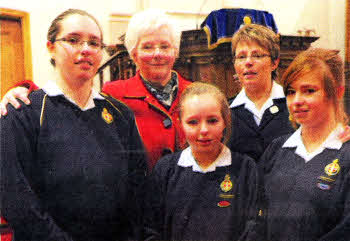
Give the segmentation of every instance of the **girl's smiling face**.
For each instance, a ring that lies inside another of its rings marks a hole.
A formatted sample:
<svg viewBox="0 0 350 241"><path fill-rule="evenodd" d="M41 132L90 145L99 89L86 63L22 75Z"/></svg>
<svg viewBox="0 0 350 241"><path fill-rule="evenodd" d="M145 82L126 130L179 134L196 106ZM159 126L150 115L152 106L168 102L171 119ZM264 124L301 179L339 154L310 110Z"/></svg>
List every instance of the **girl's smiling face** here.
<svg viewBox="0 0 350 241"><path fill-rule="evenodd" d="M208 94L203 94L199 95L190 96L186 99L184 101L182 105L181 120L182 125L187 141L191 147L194 156L201 156L205 155L212 156L212 155L217 156L221 152L223 144L222 145L223 134L225 127L225 123L221 111L221 105L215 96Z"/></svg>
<svg viewBox="0 0 350 241"><path fill-rule="evenodd" d="M102 58L102 47L97 48L90 43L98 43L101 45L102 34L97 24L90 17L77 14L72 14L63 19L60 24L61 25L61 29L56 38L58 40L53 43L48 41L47 46L52 58L55 60L56 68L64 80L70 80L74 81L79 80L85 81L90 80L94 77L101 62ZM72 41L75 40L83 41L82 44L78 44Z"/></svg>
<svg viewBox="0 0 350 241"><path fill-rule="evenodd" d="M327 96L325 89L323 78L323 71L312 71L303 75L294 80L287 89L287 100L288 108L295 121L299 124L305 126L305 127L320 128L325 125L329 124L330 120L335 120L335 109L334 104Z"/></svg>

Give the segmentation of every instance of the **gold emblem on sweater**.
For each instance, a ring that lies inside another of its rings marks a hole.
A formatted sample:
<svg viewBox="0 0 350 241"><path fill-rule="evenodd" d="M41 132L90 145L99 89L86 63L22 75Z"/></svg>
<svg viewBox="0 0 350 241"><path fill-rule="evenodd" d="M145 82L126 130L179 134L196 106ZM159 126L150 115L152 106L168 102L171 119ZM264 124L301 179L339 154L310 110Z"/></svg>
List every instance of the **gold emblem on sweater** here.
<svg viewBox="0 0 350 241"><path fill-rule="evenodd" d="M326 166L324 170L325 170L325 173L329 176L333 176L338 174L340 170L340 167L338 163L339 161L340 160L336 159L334 161Z"/></svg>
<svg viewBox="0 0 350 241"><path fill-rule="evenodd" d="M231 190L233 186L232 181L231 183L230 176L227 174L226 174L224 179L221 183L220 185L221 189L223 192L227 192Z"/></svg>
<svg viewBox="0 0 350 241"><path fill-rule="evenodd" d="M103 108L103 110L101 114L104 121L108 124L112 123L113 121L113 117L108 111L106 108Z"/></svg>

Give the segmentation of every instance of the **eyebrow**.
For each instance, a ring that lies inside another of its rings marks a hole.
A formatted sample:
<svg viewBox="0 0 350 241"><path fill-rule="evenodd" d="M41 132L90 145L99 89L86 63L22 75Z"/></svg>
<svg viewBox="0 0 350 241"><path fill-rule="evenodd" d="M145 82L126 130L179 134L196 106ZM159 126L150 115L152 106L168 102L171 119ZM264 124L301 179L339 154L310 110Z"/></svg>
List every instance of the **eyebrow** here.
<svg viewBox="0 0 350 241"><path fill-rule="evenodd" d="M249 52L252 53L259 53L263 54L268 53L266 51L262 50L255 49ZM249 51L247 50L243 50L239 52L238 51L238 55L240 53L246 53Z"/></svg>
<svg viewBox="0 0 350 241"><path fill-rule="evenodd" d="M159 44L167 44L171 45L171 42L170 42L166 40L162 41L159 41ZM154 41L150 40L143 42L141 43L143 44L154 44Z"/></svg>
<svg viewBox="0 0 350 241"><path fill-rule="evenodd" d="M318 87L316 88L320 87L317 85L308 84L304 85L301 85L302 88L308 88L312 87L313 88Z"/></svg>
<svg viewBox="0 0 350 241"><path fill-rule="evenodd" d="M307 88L322 88L320 86L311 84L304 84L300 85L300 88L304 89ZM287 88L290 89L297 89L291 85Z"/></svg>
<svg viewBox="0 0 350 241"><path fill-rule="evenodd" d="M76 32L73 32L69 33L66 35L64 36L73 36L82 37L82 34ZM100 40L102 39L95 35L89 35L88 38L91 39L96 39Z"/></svg>

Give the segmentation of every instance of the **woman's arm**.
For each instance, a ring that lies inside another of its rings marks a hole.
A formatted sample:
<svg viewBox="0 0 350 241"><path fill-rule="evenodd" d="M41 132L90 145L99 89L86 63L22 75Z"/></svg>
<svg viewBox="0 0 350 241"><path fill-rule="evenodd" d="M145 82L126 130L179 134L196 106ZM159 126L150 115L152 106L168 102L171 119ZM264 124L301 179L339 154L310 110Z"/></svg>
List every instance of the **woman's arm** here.
<svg viewBox="0 0 350 241"><path fill-rule="evenodd" d="M28 171L35 157L36 147L36 142L38 133L39 119L35 115L36 111L32 108L26 107L22 108L21 111L15 111L11 106L8 115L0 119L1 133L1 140L7 141L1 141L0 184L1 210L3 215L13 229L15 233L16 240L55 240L59 241L63 240L72 241L73 239L58 226L48 212L43 207L40 200L32 186L34 181L27 178Z"/></svg>
<svg viewBox="0 0 350 241"><path fill-rule="evenodd" d="M37 87L32 81L24 81L17 83L15 87L7 91L7 92L2 99L0 103L0 117L6 115L7 113L7 105L10 104L16 108L17 109L21 107L20 102L16 99L19 99L26 104L29 105L30 103L28 96L31 91L34 90L38 89L38 85Z"/></svg>

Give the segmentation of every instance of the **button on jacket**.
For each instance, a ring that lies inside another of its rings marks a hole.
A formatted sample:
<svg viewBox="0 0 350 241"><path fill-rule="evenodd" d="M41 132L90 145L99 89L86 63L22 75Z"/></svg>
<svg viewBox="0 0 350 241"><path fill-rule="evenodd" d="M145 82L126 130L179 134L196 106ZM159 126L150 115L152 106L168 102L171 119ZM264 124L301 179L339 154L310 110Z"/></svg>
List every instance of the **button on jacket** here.
<svg viewBox="0 0 350 241"><path fill-rule="evenodd" d="M137 125L142 139L149 155L149 166L151 169L162 155L168 154L177 150L184 148L186 143L183 131L181 130L178 113L178 106L180 95L191 82L186 80L177 73L178 79L178 90L177 95L168 111L146 88L138 71L135 76L126 80L120 80L106 83L103 88L103 92L123 102L134 112Z"/></svg>

